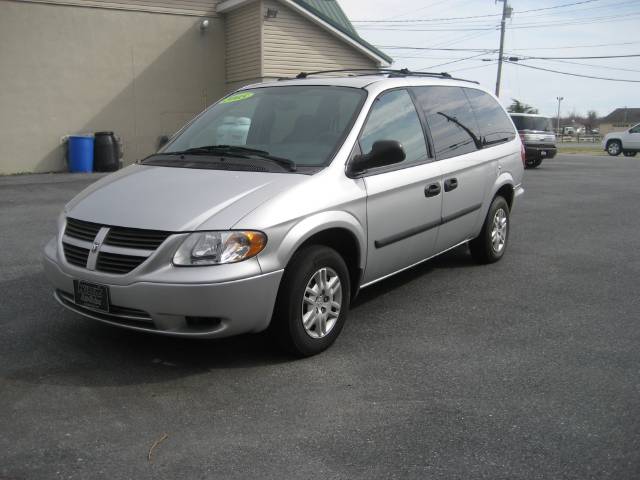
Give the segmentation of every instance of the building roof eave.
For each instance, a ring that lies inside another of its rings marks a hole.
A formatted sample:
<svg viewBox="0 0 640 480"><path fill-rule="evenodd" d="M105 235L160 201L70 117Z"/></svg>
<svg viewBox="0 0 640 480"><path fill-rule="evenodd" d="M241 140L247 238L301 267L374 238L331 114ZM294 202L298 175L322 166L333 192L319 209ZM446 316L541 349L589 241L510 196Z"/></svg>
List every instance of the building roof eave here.
<svg viewBox="0 0 640 480"><path fill-rule="evenodd" d="M308 19L352 46L376 62L382 67L388 67L394 60L382 52L351 31L341 26L310 6L302 0L277 0ZM241 7L255 0L226 0L218 4L217 9L217 13L224 14Z"/></svg>

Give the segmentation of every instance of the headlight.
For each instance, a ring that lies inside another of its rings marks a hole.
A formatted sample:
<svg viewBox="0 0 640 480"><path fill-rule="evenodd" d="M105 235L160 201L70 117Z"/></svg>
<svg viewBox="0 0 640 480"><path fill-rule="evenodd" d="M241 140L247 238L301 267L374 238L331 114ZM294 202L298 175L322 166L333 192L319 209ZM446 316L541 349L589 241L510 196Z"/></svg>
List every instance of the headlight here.
<svg viewBox="0 0 640 480"><path fill-rule="evenodd" d="M255 231L212 231L210 232L199 232L193 233L186 238L176 252L173 259L174 265L181 266L214 265L239 262L257 255L266 245L267 239L265 234Z"/></svg>

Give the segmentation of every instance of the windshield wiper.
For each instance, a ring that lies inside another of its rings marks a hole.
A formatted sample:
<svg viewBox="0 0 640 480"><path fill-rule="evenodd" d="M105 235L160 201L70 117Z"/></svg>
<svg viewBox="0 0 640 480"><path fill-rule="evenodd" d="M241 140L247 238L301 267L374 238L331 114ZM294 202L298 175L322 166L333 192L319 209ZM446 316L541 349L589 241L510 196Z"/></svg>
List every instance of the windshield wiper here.
<svg viewBox="0 0 640 480"><path fill-rule="evenodd" d="M286 158L274 156L263 150L239 146L227 145L210 145L191 148L183 151L173 152L165 152L165 154L174 155L192 154L192 155L216 153L240 157L248 158L252 156L271 161L284 167L291 171L296 171L297 167L294 161Z"/></svg>

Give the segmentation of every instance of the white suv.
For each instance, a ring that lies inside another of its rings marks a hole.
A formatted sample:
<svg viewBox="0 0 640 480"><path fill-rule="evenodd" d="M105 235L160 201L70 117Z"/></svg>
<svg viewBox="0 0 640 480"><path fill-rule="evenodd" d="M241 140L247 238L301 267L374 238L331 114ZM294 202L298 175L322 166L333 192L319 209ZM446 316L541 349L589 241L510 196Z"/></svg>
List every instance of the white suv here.
<svg viewBox="0 0 640 480"><path fill-rule="evenodd" d="M640 151L640 123L627 130L618 132L611 132L604 137L602 145L604 150L611 156L616 156L622 153L626 156L631 157L635 156L638 151Z"/></svg>

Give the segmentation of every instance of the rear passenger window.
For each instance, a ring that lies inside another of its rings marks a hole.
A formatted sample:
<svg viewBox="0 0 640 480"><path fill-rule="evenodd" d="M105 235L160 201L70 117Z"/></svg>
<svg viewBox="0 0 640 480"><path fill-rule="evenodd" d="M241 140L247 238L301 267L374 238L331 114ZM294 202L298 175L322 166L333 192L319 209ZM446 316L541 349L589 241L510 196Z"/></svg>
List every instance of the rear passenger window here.
<svg viewBox="0 0 640 480"><path fill-rule="evenodd" d="M427 149L424 134L413 101L406 90L395 90L381 95L374 103L360 139L360 146L364 153L370 152L374 143L380 140L394 140L400 142L405 150L406 156L403 164L424 161L427 157Z"/></svg>
<svg viewBox="0 0 640 480"><path fill-rule="evenodd" d="M432 87L418 87L414 88L419 105L425 113L434 144L437 159L445 159L475 151L481 147L481 142L478 127L469 102L460 87L446 87L434 86Z"/></svg>
<svg viewBox="0 0 640 480"><path fill-rule="evenodd" d="M483 146L490 146L515 139L515 132L511 122L500 105L496 101L495 99L485 92L479 90L464 88L464 91L469 99L477 120L482 138Z"/></svg>

